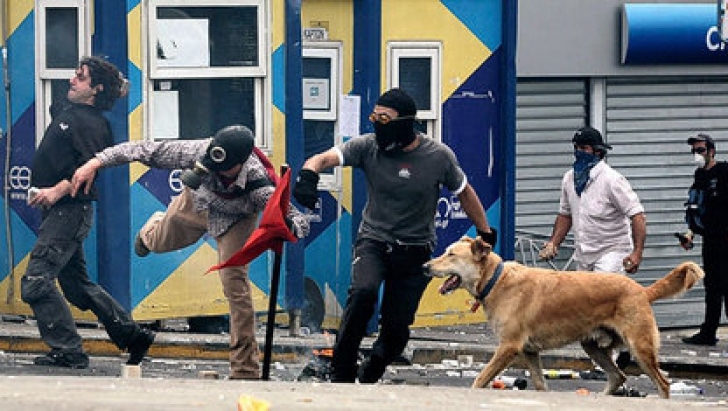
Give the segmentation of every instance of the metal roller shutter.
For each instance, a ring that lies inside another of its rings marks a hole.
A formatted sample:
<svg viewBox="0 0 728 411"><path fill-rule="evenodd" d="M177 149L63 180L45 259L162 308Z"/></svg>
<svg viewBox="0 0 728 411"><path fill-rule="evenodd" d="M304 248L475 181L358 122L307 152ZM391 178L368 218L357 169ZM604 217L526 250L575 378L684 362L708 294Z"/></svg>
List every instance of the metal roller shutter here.
<svg viewBox="0 0 728 411"><path fill-rule="evenodd" d="M701 262L700 243L689 253L679 247L673 233L686 229L683 219L683 206L695 167L686 142L687 137L703 130L717 139L718 158L722 158L721 151L728 148L728 77L672 78L663 77L654 79L636 78L608 79L606 86L606 138L614 148L608 156L609 163L628 178L644 205L648 222L648 233L644 261L635 279L643 284L650 284L681 262L687 260ZM661 301L654 306L660 327L693 326L702 323L704 310L702 281L697 288L690 291L680 298Z"/></svg>
<svg viewBox="0 0 728 411"><path fill-rule="evenodd" d="M587 112L587 89L585 80L556 79L554 80L519 80L517 84L516 165L516 248L515 252L516 258L524 264L546 266L546 263L537 261L536 256L537 250L550 235L558 207L560 185L563 174L573 161L571 141L574 131L586 124ZM553 263L560 268L569 268L568 260L572 256L567 240L558 259Z"/></svg>

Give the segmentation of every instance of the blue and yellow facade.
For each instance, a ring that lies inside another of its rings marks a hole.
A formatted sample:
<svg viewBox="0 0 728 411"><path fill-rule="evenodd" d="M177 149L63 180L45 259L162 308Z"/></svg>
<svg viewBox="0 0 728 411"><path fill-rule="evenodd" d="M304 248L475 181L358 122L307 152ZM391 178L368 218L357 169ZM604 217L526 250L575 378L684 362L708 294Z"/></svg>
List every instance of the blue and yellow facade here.
<svg viewBox="0 0 728 411"><path fill-rule="evenodd" d="M515 2L506 0L302 0L272 0L265 2L269 27L269 65L270 101L265 104L271 137L268 152L275 165L290 164L295 170L304 160L298 125L302 104L295 91L300 79L301 29L324 24L329 39L341 43L341 94L361 96L361 132L370 131L366 118L377 96L391 85L386 44L393 42L436 42L441 46L438 123L441 140L453 149L486 208L490 223L500 230L499 251L506 257L512 256L515 99ZM152 212L163 210L175 193L169 189L170 172L135 164L103 171L96 226L85 244L90 276L108 289L139 321L225 314L228 306L215 273L203 275L216 261L214 242L206 238L180 251L140 258L131 251L134 235ZM38 229L39 213L25 205L26 184L35 144L37 110L42 109L36 98L35 45L36 1L20 0L11 2L3 12L7 23L6 59L4 67L11 87L1 94L3 107L8 114L0 123L7 136L2 147L6 186L2 201L6 212L0 257L0 313L30 314L30 310L20 299L19 280L24 271ZM346 168L342 173L340 190L322 190L320 218L312 223L312 234L299 244L286 247L283 294L277 300L281 310L307 309L311 291L323 302L323 326L335 326L345 302L350 270L350 250L366 195L362 177ZM122 69L133 84L128 97L109 114L117 142L146 139L146 95L143 86L149 69L144 44L146 0L96 1L87 8L91 27L91 55L103 54ZM418 326L484 321L481 313L471 313L465 293L444 297L437 294L438 283L430 284L415 321ZM475 231L449 193L443 191L437 219L440 252L444 245ZM264 253L249 267L256 308L267 309L273 257Z"/></svg>

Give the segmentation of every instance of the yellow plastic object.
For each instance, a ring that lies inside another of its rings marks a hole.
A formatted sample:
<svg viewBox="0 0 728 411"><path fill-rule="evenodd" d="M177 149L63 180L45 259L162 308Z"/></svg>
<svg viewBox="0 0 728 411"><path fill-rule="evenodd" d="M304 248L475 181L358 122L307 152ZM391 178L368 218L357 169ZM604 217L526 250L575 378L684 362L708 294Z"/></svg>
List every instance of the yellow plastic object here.
<svg viewBox="0 0 728 411"><path fill-rule="evenodd" d="M238 411L268 411L270 408L270 404L266 401L258 399L248 395L241 395L238 400Z"/></svg>

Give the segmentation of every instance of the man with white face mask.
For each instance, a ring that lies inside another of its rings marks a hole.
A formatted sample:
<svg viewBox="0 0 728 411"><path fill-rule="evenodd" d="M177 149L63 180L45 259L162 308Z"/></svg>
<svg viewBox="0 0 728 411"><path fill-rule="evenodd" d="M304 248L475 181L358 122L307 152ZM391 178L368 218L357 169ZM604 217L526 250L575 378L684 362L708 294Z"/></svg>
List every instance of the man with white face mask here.
<svg viewBox="0 0 728 411"><path fill-rule="evenodd" d="M721 315L722 304L726 304L726 312L728 312L728 249L728 178L728 163L715 161L716 150L714 141L708 134L698 134L687 139L697 167L694 174L694 181L689 190L689 199L687 203L686 220L690 229L689 241L681 245L688 250L692 245L692 233L703 236L702 255L705 274L704 282L705 292L705 318L698 333L682 339L686 344L714 346L717 342L716 334Z"/></svg>

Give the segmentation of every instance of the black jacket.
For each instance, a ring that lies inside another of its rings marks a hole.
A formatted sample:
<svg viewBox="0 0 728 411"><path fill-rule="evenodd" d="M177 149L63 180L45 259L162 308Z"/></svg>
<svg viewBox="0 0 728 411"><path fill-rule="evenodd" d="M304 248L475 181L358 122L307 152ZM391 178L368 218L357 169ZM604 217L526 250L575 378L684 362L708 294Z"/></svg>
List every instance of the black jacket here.
<svg viewBox="0 0 728 411"><path fill-rule="evenodd" d="M71 104L55 114L51 123L46 130L43 138L36 152L33 160L31 181L33 186L41 188L51 187L65 179L70 181L76 169L93 157L96 153L113 144L113 140L109 122L98 109L93 106L82 104ZM97 199L97 192L94 186L87 196L82 188L75 199L68 196L59 201L85 201Z"/></svg>
<svg viewBox="0 0 728 411"><path fill-rule="evenodd" d="M719 236L724 236L728 234L728 163L724 162L717 162L713 167L708 170L701 168L696 169L694 176L694 181L690 189L696 189L704 192L704 203L705 211L702 217L705 227L704 237Z"/></svg>

